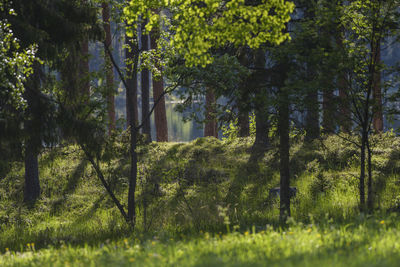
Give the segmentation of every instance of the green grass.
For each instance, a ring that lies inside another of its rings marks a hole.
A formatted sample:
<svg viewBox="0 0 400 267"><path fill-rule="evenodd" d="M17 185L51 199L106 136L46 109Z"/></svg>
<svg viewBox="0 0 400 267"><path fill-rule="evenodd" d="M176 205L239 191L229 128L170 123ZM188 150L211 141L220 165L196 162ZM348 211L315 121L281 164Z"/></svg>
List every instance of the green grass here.
<svg viewBox="0 0 400 267"><path fill-rule="evenodd" d="M279 201L269 195L269 189L279 185L278 149L270 149L258 163L249 162L252 138L222 141L210 138L202 138L190 143L154 143L139 148L139 160L137 224L134 232L126 225L80 150L73 145L44 152L40 159L40 169L42 196L32 208L22 204L23 174L23 163L14 163L6 177L0 177L0 261L0 266L136 266L264 266L268 265L285 266L397 266L400 261L400 217L394 212L400 210L400 139L390 134L374 138L374 187L376 191L374 215L360 215L358 209L358 152L356 148L334 136L310 145L294 139L291 150L291 185L298 187L298 194L292 201L292 217L287 227L279 226ZM122 203L126 205L129 168L126 145L122 139L101 165L104 173Z"/></svg>
<svg viewBox="0 0 400 267"><path fill-rule="evenodd" d="M327 223L322 226L295 224L284 230L270 227L258 232L250 231L242 233L218 234L200 233L194 237L181 237L177 240L164 236L142 239L125 238L115 241L106 240L102 243L94 246L79 246L63 245L58 248L51 248L36 250L32 244L25 247L24 252L7 252L0 257L0 266L397 266L400 259L400 225L398 216L393 216L381 221L372 218L362 219L363 223L356 223L343 226L338 226L332 223Z"/></svg>

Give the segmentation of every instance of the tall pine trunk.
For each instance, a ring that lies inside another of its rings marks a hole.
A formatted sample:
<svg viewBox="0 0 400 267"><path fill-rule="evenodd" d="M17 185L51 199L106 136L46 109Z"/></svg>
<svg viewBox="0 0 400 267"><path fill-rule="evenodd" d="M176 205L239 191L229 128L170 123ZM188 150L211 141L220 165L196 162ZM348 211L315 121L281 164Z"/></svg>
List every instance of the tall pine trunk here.
<svg viewBox="0 0 400 267"><path fill-rule="evenodd" d="M148 69L147 68L143 69L142 67L141 74L141 89L142 111L142 133L146 135L146 140L147 142L151 142L151 137L150 118L148 118L149 110L150 109L149 105L150 83L149 79L150 73ZM141 50L144 51L148 51L149 49L149 35L144 33L145 29L146 22L142 24L141 31Z"/></svg>
<svg viewBox="0 0 400 267"><path fill-rule="evenodd" d="M168 142L168 129L166 112L165 97L162 97L156 106L154 110L154 114L156 131L156 138L158 142ZM163 94L164 90L164 85L162 73L162 67L158 66L159 70L162 76L155 80L154 76L152 77L153 95L154 103ZM157 49L157 42L160 37L159 29L154 29L151 33L150 40L151 38L151 49Z"/></svg>
<svg viewBox="0 0 400 267"><path fill-rule="evenodd" d="M204 137L211 136L218 138L218 134L217 123L215 116L215 107L216 100L214 92L211 88L207 88L206 91L206 104L205 109L206 107L205 114L205 118L206 120L204 128Z"/></svg>
<svg viewBox="0 0 400 267"><path fill-rule="evenodd" d="M106 52L105 57L106 79L106 91L108 118L108 125L109 135L115 128L115 114L114 85L114 81L113 68L110 57ZM110 17L110 9L108 3L102 3L102 8L103 26L105 34L105 44L112 52L112 40L111 36Z"/></svg>
<svg viewBox="0 0 400 267"><path fill-rule="evenodd" d="M40 70L40 66L38 62L33 65L34 72L29 81L30 90L28 87L25 93L28 107L27 110L28 114L26 115L27 119L24 124L27 137L25 141L25 176L24 199L24 203L33 203L40 197L40 184L39 177L38 158L39 150L41 143L39 136L39 130L35 117L37 116L36 111L38 103L36 98L37 96L34 92L40 90L40 78L39 74Z"/></svg>

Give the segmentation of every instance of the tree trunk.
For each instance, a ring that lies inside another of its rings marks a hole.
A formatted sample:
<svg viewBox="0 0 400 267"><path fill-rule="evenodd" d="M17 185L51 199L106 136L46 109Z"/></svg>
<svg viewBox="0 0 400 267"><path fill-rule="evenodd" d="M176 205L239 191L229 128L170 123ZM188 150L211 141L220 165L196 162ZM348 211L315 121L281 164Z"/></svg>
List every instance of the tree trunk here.
<svg viewBox="0 0 400 267"><path fill-rule="evenodd" d="M369 212L372 212L373 208L374 196L372 186L372 151L370 145L369 139L368 137L366 146L368 158L368 166L367 164L368 170L368 181L367 188L368 186L367 203L367 207Z"/></svg>
<svg viewBox="0 0 400 267"><path fill-rule="evenodd" d="M206 91L206 105L205 118L206 120L204 128L204 137L211 136L218 138L218 131L217 122L215 118L215 109L214 105L216 104L215 94L211 88L207 88Z"/></svg>
<svg viewBox="0 0 400 267"><path fill-rule="evenodd" d="M348 90L348 88L345 75L343 71L340 71L337 78L338 82L339 96L339 110L338 123L340 127L342 132L349 133L350 133L352 127L351 118L351 114L349 98L346 91ZM343 38L341 34L338 34L336 38L336 43L339 48L343 48Z"/></svg>
<svg viewBox="0 0 400 267"><path fill-rule="evenodd" d="M377 133L382 133L383 131L383 124L382 101L381 78L381 73L380 69L375 67L375 71L373 77L373 93L374 105L373 128L376 134ZM380 42L378 42L377 47L373 49L372 54L374 58L375 66L380 64L381 62L381 49Z"/></svg>
<svg viewBox="0 0 400 267"><path fill-rule="evenodd" d="M162 97L159 102L155 108L154 113L156 132L156 137L158 142L168 142L168 129L166 111L165 101L165 97ZM155 79L153 74L152 80L153 92L153 99L156 100L162 95L164 90L164 86L161 66L158 66L158 68L161 73L161 77ZM160 35L158 29L151 31L151 49L157 49L157 41Z"/></svg>
<svg viewBox="0 0 400 267"><path fill-rule="evenodd" d="M109 56L105 52L105 57L106 79L106 91L108 118L108 125L109 135L115 128L115 108L114 93L115 95L114 88L114 82L113 67ZM110 9L108 3L102 3L102 10L103 24L105 35L105 45L112 51L112 40L111 36L110 17Z"/></svg>
<svg viewBox="0 0 400 267"><path fill-rule="evenodd" d="M142 69L141 74L141 87L142 109L142 122L143 124L142 133L146 135L146 140L147 142L151 142L151 136L150 119L147 118L149 113L149 98L150 84L149 79L150 74L148 69L146 68L147 69ZM142 51L148 51L149 49L149 38L148 34L144 34L145 28L146 23L143 23L141 29L141 46Z"/></svg>
<svg viewBox="0 0 400 267"><path fill-rule="evenodd" d="M306 112L305 125L306 134L305 138L307 142L310 142L318 138L319 138L320 134L319 117L319 110L318 93L313 87L308 93L306 97L307 113Z"/></svg>
<svg viewBox="0 0 400 267"><path fill-rule="evenodd" d="M279 93L278 120L278 128L280 139L279 152L280 150L280 220L282 223L286 222L287 217L290 216L290 194L289 190L290 182L289 159L289 150L290 146L289 141L289 102L288 95L285 89L281 88Z"/></svg>
<svg viewBox="0 0 400 267"><path fill-rule="evenodd" d="M126 88L126 106L127 126L132 125L131 121L131 117L133 117L133 125L138 125L138 116L137 93L138 84L137 79L137 70L135 66L129 65L127 68L127 76L126 81L128 88ZM125 35L125 46L126 44L125 53L125 60L135 60L133 59L139 55L134 54L139 52L132 39Z"/></svg>
<svg viewBox="0 0 400 267"><path fill-rule="evenodd" d="M336 126L336 122L334 114L333 98L334 98L333 90L330 87L329 89L325 89L323 93L323 117L322 126L325 134L333 134L335 131Z"/></svg>
<svg viewBox="0 0 400 267"><path fill-rule="evenodd" d="M128 203L128 219L134 227L136 220L136 207L135 198L137 178L137 162L138 162L136 149L137 145L137 129L136 127L137 123L132 119L129 121L130 137L130 146L131 166L129 180ZM133 96L137 93L137 88L128 86L127 94L128 104L127 109L131 110L131 118L137 118L137 102L133 102L138 98ZM138 58L138 48L136 44L132 43L133 53L132 79L137 82Z"/></svg>
<svg viewBox="0 0 400 267"><path fill-rule="evenodd" d="M40 78L39 74L40 70L40 66L37 61L33 66L34 72L29 81L29 86L31 86L33 90L26 90L25 93L28 107L26 116L28 119L24 122L26 134L28 136L25 141L25 177L24 200L25 203L33 203L40 197L40 186L38 164L38 153L41 142L39 136L38 120L34 119L38 116L36 109L39 104L34 91L40 91Z"/></svg>
<svg viewBox="0 0 400 267"><path fill-rule="evenodd" d="M82 95L84 96L85 102L88 102L90 95L90 90L89 63L89 58L88 60L89 54L89 43L87 39L82 42L81 47L80 71L80 74L82 78Z"/></svg>
<svg viewBox="0 0 400 267"><path fill-rule="evenodd" d="M25 148L25 179L24 202L27 203L33 203L39 198L40 194L40 184L39 180L38 161L38 153L34 143L29 139Z"/></svg>
<svg viewBox="0 0 400 267"><path fill-rule="evenodd" d="M359 188L360 208L360 212L365 210L365 153L367 135L366 130L367 129L363 129L362 135L361 146L360 165L360 169Z"/></svg>
<svg viewBox="0 0 400 267"><path fill-rule="evenodd" d="M238 107L238 121L239 133L239 137L248 137L250 134L250 127L249 116L248 112L247 112L240 109L242 108Z"/></svg>

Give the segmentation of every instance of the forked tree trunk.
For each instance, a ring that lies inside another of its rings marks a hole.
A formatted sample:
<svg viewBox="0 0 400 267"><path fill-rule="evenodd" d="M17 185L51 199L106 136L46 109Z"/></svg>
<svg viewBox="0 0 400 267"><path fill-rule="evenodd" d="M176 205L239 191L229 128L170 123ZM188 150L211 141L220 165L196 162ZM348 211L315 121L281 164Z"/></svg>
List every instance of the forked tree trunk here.
<svg viewBox="0 0 400 267"><path fill-rule="evenodd" d="M115 115L114 86L114 82L113 67L109 55L105 52L105 57L106 79L106 98L107 102L108 120L108 125L109 135L115 128ZM103 26L105 34L105 44L108 48L108 49L112 50L112 43L110 21L110 9L108 3L102 3L102 8Z"/></svg>

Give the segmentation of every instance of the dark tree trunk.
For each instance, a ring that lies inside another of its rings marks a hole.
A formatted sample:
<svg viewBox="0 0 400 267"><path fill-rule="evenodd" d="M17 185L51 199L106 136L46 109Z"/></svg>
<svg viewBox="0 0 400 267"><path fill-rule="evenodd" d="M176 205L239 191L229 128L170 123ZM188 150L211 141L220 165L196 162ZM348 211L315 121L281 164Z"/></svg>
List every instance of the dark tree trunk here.
<svg viewBox="0 0 400 267"><path fill-rule="evenodd" d="M80 74L83 79L82 84L82 93L86 103L89 99L90 95L90 88L89 67L89 44L87 39L82 42L81 47L81 51L80 70Z"/></svg>
<svg viewBox="0 0 400 267"><path fill-rule="evenodd" d="M255 141L253 146L253 150L262 151L266 151L268 147L269 143L269 125L268 112L265 107L259 107L256 111L255 115L256 127L256 134Z"/></svg>
<svg viewBox="0 0 400 267"><path fill-rule="evenodd" d="M313 87L307 95L306 98L307 111L305 121L305 126L306 134L305 138L307 142L309 142L319 138L320 134L319 117L319 110L318 93Z"/></svg>
<svg viewBox="0 0 400 267"><path fill-rule="evenodd" d="M28 139L25 149L25 179L24 202L27 203L33 203L39 198L40 194L39 172L38 169L38 154L36 144Z"/></svg>
<svg viewBox="0 0 400 267"><path fill-rule="evenodd" d="M108 121L108 125L109 135L115 128L115 116L114 85L113 67L109 55L105 52L105 57L106 79L106 95L107 101ZM110 9L108 3L102 3L102 10L103 24L105 35L105 45L112 51L112 40L111 36L110 17Z"/></svg>
<svg viewBox="0 0 400 267"><path fill-rule="evenodd" d="M336 124L336 120L334 115L335 111L334 110L333 99L334 97L333 90L329 88L330 89L325 89L323 93L323 117L322 126L325 133L330 134L334 133L335 132Z"/></svg>
<svg viewBox="0 0 400 267"><path fill-rule="evenodd" d="M381 72L379 68L375 67L375 71L373 77L373 93L374 105L373 128L376 134L377 133L382 133L383 131L383 124L382 101L381 78ZM379 65L381 61L381 49L380 42L378 42L377 47L373 49L372 54L374 58L375 65Z"/></svg>
<svg viewBox="0 0 400 267"><path fill-rule="evenodd" d="M38 97L34 92L40 91L40 65L36 62L33 67L34 72L29 81L29 86L33 88L28 88L25 92L28 107L26 117L28 118L24 123L27 136L25 148L25 177L24 200L25 203L33 203L40 197L40 188L38 164L38 159L39 149L41 145L40 137L40 122L37 118L37 110L39 103L37 97Z"/></svg>
<svg viewBox="0 0 400 267"><path fill-rule="evenodd" d="M287 217L290 216L290 194L289 190L290 182L289 159L289 150L290 146L289 141L289 102L288 95L285 89L281 88L279 93L278 120L278 128L280 139L279 152L280 150L280 220L282 223L286 222Z"/></svg>
<svg viewBox="0 0 400 267"><path fill-rule="evenodd" d="M359 188L360 208L361 212L365 210L365 154L366 144L368 136L367 137L366 129L363 129L361 142L361 146L360 165L360 169Z"/></svg>
<svg viewBox="0 0 400 267"><path fill-rule="evenodd" d="M142 108L142 122L143 124L142 129L142 133L146 135L146 140L147 142L151 142L151 136L150 119L147 119L149 112L150 107L149 106L149 98L150 84L149 79L150 74L148 69L146 68L147 69L142 69L141 74L141 86ZM145 28L146 23L143 23L141 29L141 46L142 51L148 51L149 49L149 38L148 34L144 34Z"/></svg>
<svg viewBox="0 0 400 267"><path fill-rule="evenodd" d="M136 205L135 198L137 178L137 162L138 162L136 149L137 145L137 123L132 118L129 122L130 138L130 146L131 166L129 178L128 204L128 219L134 227L136 220ZM138 98L133 96L137 93L137 88L128 86L127 95L128 102L127 109L131 111L130 115L134 118L137 118L137 102L133 102ZM132 80L137 81L138 60L139 54L138 48L136 43L131 43L132 53L133 53Z"/></svg>
<svg viewBox="0 0 400 267"><path fill-rule="evenodd" d="M239 111L238 112L238 121L239 133L239 137L246 137L250 135L250 129L249 116L248 112L242 110L240 109L242 108L238 107Z"/></svg>
<svg viewBox="0 0 400 267"><path fill-rule="evenodd" d="M156 132L156 137L158 142L168 142L168 129L166 112L165 99L163 96L155 108L154 113ZM158 99L162 95L164 90L164 86L161 66L158 67L161 73L161 77L157 79L153 78L152 77L153 95L154 100ZM157 46L157 41L160 35L158 29L151 32L151 48L156 50Z"/></svg>
<svg viewBox="0 0 400 267"><path fill-rule="evenodd" d="M137 77L137 70L134 70L135 66L129 65L127 68L127 76L126 81L128 88L126 88L126 106L127 126L129 127L131 124L131 117L133 117L133 124L136 125L138 124L138 116L137 93L138 86ZM125 35L125 43L127 47L125 49L125 60L134 60L135 57L137 57L136 53L138 53L138 50L132 39Z"/></svg>
<svg viewBox="0 0 400 267"><path fill-rule="evenodd" d="M369 138L367 139L366 150L367 148L368 161L367 165L368 169L368 181L367 188L368 186L367 203L367 207L369 212L372 212L373 208L374 200L374 196L372 186L372 151L370 145Z"/></svg>
<svg viewBox="0 0 400 267"><path fill-rule="evenodd" d="M212 137L218 138L218 131L217 122L215 116L215 108L216 100L214 92L211 88L207 88L206 91L206 105L205 118L206 120L204 128L204 135L205 137L210 136L214 136Z"/></svg>

